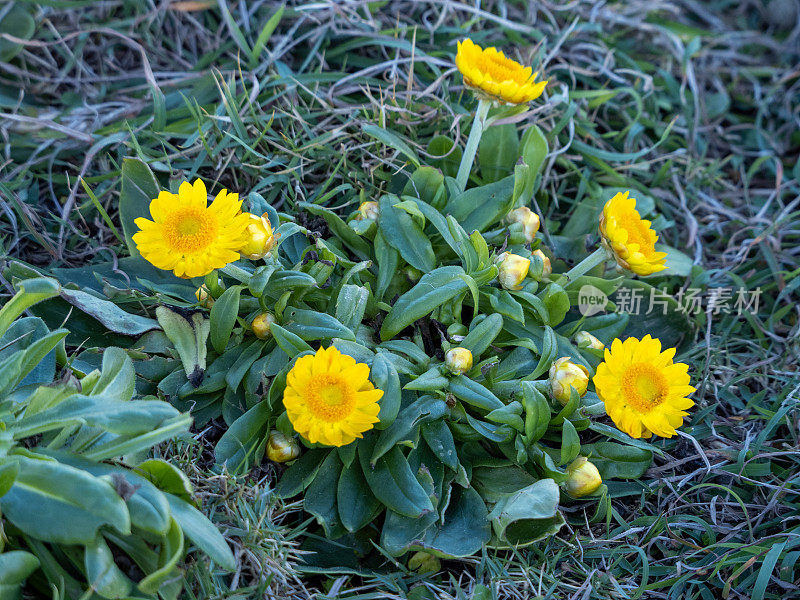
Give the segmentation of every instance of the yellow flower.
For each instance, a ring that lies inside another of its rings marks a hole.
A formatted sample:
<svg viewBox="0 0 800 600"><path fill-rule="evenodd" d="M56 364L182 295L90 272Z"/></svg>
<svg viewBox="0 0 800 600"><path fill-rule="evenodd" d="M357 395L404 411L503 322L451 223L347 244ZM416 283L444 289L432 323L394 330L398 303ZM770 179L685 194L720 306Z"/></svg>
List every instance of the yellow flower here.
<svg viewBox="0 0 800 600"><path fill-rule="evenodd" d="M251 260L259 260L268 254L275 245L276 237L273 233L270 222L266 212L260 217L251 213L247 213L249 219L247 227L247 240L239 250L241 255Z"/></svg>
<svg viewBox="0 0 800 600"><path fill-rule="evenodd" d="M650 438L652 433L664 437L672 437L687 415L685 411L695 404L688 396L696 390L690 384L687 364L672 362L676 349L670 348L662 352L660 340L647 335L643 339L629 338L624 341L615 338L610 348L605 349L604 362L599 365L593 380L598 395L605 404L606 411L617 427L635 438Z"/></svg>
<svg viewBox="0 0 800 600"><path fill-rule="evenodd" d="M533 242L540 226L540 220L537 214L532 211L527 207L520 207L511 211L507 216L507 222L511 224L517 223L521 225L523 229L523 233L527 242L529 243Z"/></svg>
<svg viewBox="0 0 800 600"><path fill-rule="evenodd" d="M585 457L579 455L567 468L568 478L564 485L567 492L572 496L576 498L588 495L596 491L602 483L600 474L596 466Z"/></svg>
<svg viewBox="0 0 800 600"><path fill-rule="evenodd" d="M296 440L285 435L277 430L273 430L269 435L267 447L267 455L269 459L274 462L281 463L287 462L298 458L300 454L300 447Z"/></svg>
<svg viewBox="0 0 800 600"><path fill-rule="evenodd" d="M521 104L529 102L540 96L548 81L535 82L538 73L532 73L532 69L506 57L502 52L491 46L485 50L468 39L459 42L455 63L464 78L465 85L494 100L512 104Z"/></svg>
<svg viewBox="0 0 800 600"><path fill-rule="evenodd" d="M665 269L666 252L656 252L654 246L658 238L649 221L642 219L636 208L636 199L630 198L627 191L623 193L618 193L606 203L600 216L599 228L604 244L613 254L618 265L639 275L648 275Z"/></svg>
<svg viewBox="0 0 800 600"><path fill-rule="evenodd" d="M300 357L288 374L283 400L290 421L297 432L311 442L335 446L343 446L362 436L363 432L371 429L378 420L379 406L378 402L384 391L375 388L368 378L370 373L369 365L358 363L351 357L342 354L334 346L327 349L321 348L315 354Z"/></svg>
<svg viewBox="0 0 800 600"><path fill-rule="evenodd" d="M264 340L268 339L271 335L270 327L275 321L275 317L271 314L267 312L263 312L256 316L251 323L251 327L254 334L257 338Z"/></svg>
<svg viewBox="0 0 800 600"><path fill-rule="evenodd" d="M449 350L448 351L445 356L445 363L448 370L454 374L461 374L465 373L471 369L473 365L473 356L470 350L462 347L456 347Z"/></svg>
<svg viewBox="0 0 800 600"><path fill-rule="evenodd" d="M163 190L157 198L152 200L149 208L153 221L143 218L136 218L135 223L140 230L132 238L143 258L160 269L173 271L176 276L186 278L202 276L239 259L238 251L246 239L247 214L240 214L241 204L237 194L230 194L225 190L221 190L209 207L206 188L202 180L198 179L193 184L182 182L177 195Z"/></svg>
<svg viewBox="0 0 800 600"><path fill-rule="evenodd" d="M498 256L496 261L498 265L498 280L503 288L509 290L519 290L528 273L531 261L521 256L508 252L504 252Z"/></svg>
<svg viewBox="0 0 800 600"><path fill-rule="evenodd" d="M583 397L586 393L589 381L589 374L587 369L582 365L576 364L570 361L569 357L561 357L552 363L549 373L549 382L552 395L560 404L565 405L568 403L571 397L571 388L574 388L580 397Z"/></svg>

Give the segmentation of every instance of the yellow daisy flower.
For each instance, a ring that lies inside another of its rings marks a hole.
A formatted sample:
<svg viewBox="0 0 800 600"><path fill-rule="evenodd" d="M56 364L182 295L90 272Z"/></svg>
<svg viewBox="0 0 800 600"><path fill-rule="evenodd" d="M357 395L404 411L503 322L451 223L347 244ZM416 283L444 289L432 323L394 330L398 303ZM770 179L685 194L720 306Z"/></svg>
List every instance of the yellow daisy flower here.
<svg viewBox="0 0 800 600"><path fill-rule="evenodd" d="M363 432L370 430L378 420L379 406L378 401L383 395L383 391L375 388L368 378L370 373L369 366L341 353L334 346L327 349L321 348L315 354L300 357L288 374L283 400L287 415L295 430L310 442L336 446L343 446L362 436Z"/></svg>
<svg viewBox="0 0 800 600"><path fill-rule="evenodd" d="M484 49L473 43L470 38L459 42L455 62L464 79L465 85L496 100L510 104L521 104L529 102L540 96L548 81L536 82L537 73L515 61L508 58L494 47Z"/></svg>
<svg viewBox="0 0 800 600"><path fill-rule="evenodd" d="M221 190L209 207L206 188L202 180L198 179L193 184L182 182L177 195L163 190L150 204L150 214L153 219L137 218L135 223L140 230L131 237L142 256L157 268L173 271L176 276L186 278L203 276L240 258L237 251L247 242L246 230L250 216L246 213L240 215L241 203L237 194L230 194L225 190Z"/></svg>
<svg viewBox="0 0 800 600"><path fill-rule="evenodd" d="M653 433L663 437L672 437L687 415L685 411L695 404L688 396L696 390L689 384L688 365L681 363L672 363L676 348L670 348L662 352L660 340L647 335L643 339L629 338L624 341L615 338L610 348L605 349L604 362L598 366L593 381L598 395L604 402L607 413L618 428L635 438L649 438Z"/></svg>
<svg viewBox="0 0 800 600"><path fill-rule="evenodd" d="M666 252L656 252L654 246L658 238L649 221L642 219L636 208L636 200L629 197L629 191L618 193L606 203L600 216L599 229L605 246L612 252L617 263L622 267L640 275L648 275L665 269Z"/></svg>

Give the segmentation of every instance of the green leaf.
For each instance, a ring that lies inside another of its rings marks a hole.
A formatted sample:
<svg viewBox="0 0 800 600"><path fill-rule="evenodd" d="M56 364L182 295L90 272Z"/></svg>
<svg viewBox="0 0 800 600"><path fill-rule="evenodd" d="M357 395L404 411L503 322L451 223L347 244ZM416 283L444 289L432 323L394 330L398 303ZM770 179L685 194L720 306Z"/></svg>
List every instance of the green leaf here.
<svg viewBox="0 0 800 600"><path fill-rule="evenodd" d="M227 346L239 313L240 297L244 286L236 285L225 290L214 303L210 311L210 337L213 348L220 354L224 352Z"/></svg>
<svg viewBox="0 0 800 600"><path fill-rule="evenodd" d="M112 553L102 536L98 535L94 540L84 546L84 565L86 573L86 579L91 583L92 589L105 598L120 599L128 597L133 587L133 583L119 568L114 561Z"/></svg>
<svg viewBox="0 0 800 600"><path fill-rule="evenodd" d="M28 40L33 36L36 27L36 23L31 13L31 9L22 3L12 5L9 10L3 9L3 16L0 20L0 34L9 34L18 39ZM4 62L8 62L16 56L24 46L6 39L0 38L0 61Z"/></svg>
<svg viewBox="0 0 800 600"><path fill-rule="evenodd" d="M305 492L304 501L304 509L316 517L318 522L322 525L327 537L334 537L334 533L340 524L337 502L337 494L338 484L342 470L342 464L337 452L329 452L318 473Z"/></svg>
<svg viewBox="0 0 800 600"><path fill-rule="evenodd" d="M4 334L15 320L28 308L39 302L57 296L61 288L60 284L53 278L35 278L19 282L16 286L18 290L12 298L6 302L0 310L0 337Z"/></svg>
<svg viewBox="0 0 800 600"><path fill-rule="evenodd" d="M337 488L337 501L338 513L341 521L347 531L354 532L369 524L381 504L379 502L370 489L359 463L353 461L342 469Z"/></svg>
<svg viewBox="0 0 800 600"><path fill-rule="evenodd" d="M403 196L413 196L430 205L435 205L442 192L444 183L444 176L439 170L428 166L423 166L415 170L405 187L403 191Z"/></svg>
<svg viewBox="0 0 800 600"><path fill-rule="evenodd" d="M365 122L362 126L362 131L366 134L378 140L384 144L396 150L407 157L415 167L419 167L421 162L417 154L411 149L412 148L395 134L388 130L373 124Z"/></svg>
<svg viewBox="0 0 800 600"><path fill-rule="evenodd" d="M575 459L580 451L580 440L577 432L573 424L568 420L564 420L562 427L562 435L560 455L560 465L566 464Z"/></svg>
<svg viewBox="0 0 800 600"><path fill-rule="evenodd" d="M453 266L445 266L436 269L422 276L419 282L410 290L401 296L395 303L383 322L380 332L381 340L387 340L393 337L413 322L431 313L435 309L468 289L467 282L461 277L466 274L461 267Z"/></svg>
<svg viewBox="0 0 800 600"><path fill-rule="evenodd" d="M455 471L458 467L458 458L454 439L449 427L444 419L437 420L425 423L421 427L421 431L423 438L434 454L447 467Z"/></svg>
<svg viewBox="0 0 800 600"><path fill-rule="evenodd" d="M587 454L600 473L603 480L615 478L630 479L637 479L642 477L651 464L653 453L648 450L611 442L597 442L593 444L587 444L582 446L583 453Z"/></svg>
<svg viewBox="0 0 800 600"><path fill-rule="evenodd" d="M545 396L538 390L533 382L527 381L522 382L523 398L523 405L525 413L525 436L528 444L538 441L546 432L551 418L551 412L549 404Z"/></svg>
<svg viewBox="0 0 800 600"><path fill-rule="evenodd" d="M367 241L360 236L335 213L329 209L319 205L306 202L299 202L298 207L310 213L323 218L333 233L347 246L363 259L368 258L371 254L370 247Z"/></svg>
<svg viewBox="0 0 800 600"><path fill-rule="evenodd" d="M479 383L474 381L463 375L456 375L449 381L449 390L457 397L463 401L477 408L487 411L491 411L505 407L504 403L488 389Z"/></svg>
<svg viewBox="0 0 800 600"><path fill-rule="evenodd" d="M369 463L374 466L377 460L397 444L405 440L411 440L415 437L414 433L421 423L438 419L447 412L447 406L444 401L428 396L422 396L416 401L406 407L390 426L380 433L375 444Z"/></svg>
<svg viewBox="0 0 800 600"><path fill-rule="evenodd" d="M233 554L225 539L214 524L198 510L183 500L170 494L166 494L170 509L173 517L190 541L213 560L219 566L228 571L234 571L236 567L236 562Z"/></svg>
<svg viewBox="0 0 800 600"><path fill-rule="evenodd" d="M131 237L140 229L135 224L135 219L142 217L150 219L150 204L153 199L157 198L160 192L160 186L149 167L139 159L133 158L123 158L121 189L119 203L119 214L128 249L132 256L141 256Z"/></svg>
<svg viewBox="0 0 800 600"><path fill-rule="evenodd" d="M300 337L296 334L289 331L278 325L273 323L270 327L270 331L278 346L288 355L290 359L304 352L313 352L313 348Z"/></svg>
<svg viewBox="0 0 800 600"><path fill-rule="evenodd" d="M302 340L318 340L338 338L350 341L356 341L353 331L338 321L335 317L323 312L294 308L287 308L283 316L283 329L288 332L294 334Z"/></svg>
<svg viewBox="0 0 800 600"><path fill-rule="evenodd" d="M193 313L189 320L164 306L158 306L155 311L159 323L178 353L187 376L191 380L205 370L207 353L206 343L210 332L210 321L204 318L201 313Z"/></svg>
<svg viewBox="0 0 800 600"><path fill-rule="evenodd" d="M551 479L542 479L499 501L489 515L496 538L492 545L526 546L557 532L564 523L563 516L558 512L559 492L558 485Z"/></svg>
<svg viewBox="0 0 800 600"><path fill-rule="evenodd" d="M428 495L414 476L406 459L398 447L394 447L385 455L378 460L374 468L370 466L369 461L372 451L371 444L359 443L358 452L360 464L370 488L378 499L390 509L402 515L412 517L418 517L433 510L433 506Z"/></svg>
<svg viewBox="0 0 800 600"><path fill-rule="evenodd" d="M116 333L132 336L137 336L149 331L159 329L159 323L153 319L128 313L109 300L105 300L83 291L62 288L60 294L65 300L83 312L91 316L101 323L105 328Z"/></svg>
<svg viewBox="0 0 800 600"><path fill-rule="evenodd" d="M301 455L283 475L275 488L276 495L280 498L289 498L295 496L303 491L312 481L330 450L326 448L317 448L308 450Z"/></svg>
<svg viewBox="0 0 800 600"><path fill-rule="evenodd" d="M486 231L489 227L503 219L513 207L512 198L514 179L513 175L493 183L471 188L450 198L443 212L452 216L459 222L468 234L477 229L480 233Z"/></svg>
<svg viewBox="0 0 800 600"><path fill-rule="evenodd" d="M15 600L21 597L21 589L26 579L38 569L40 565L40 561L35 555L25 551L9 551L11 552L0 553L0 598L7 600Z"/></svg>
<svg viewBox="0 0 800 600"><path fill-rule="evenodd" d="M161 538L158 560L158 569L148 575L138 583L138 590L148 594L154 594L160 590L164 591L162 587L174 576L178 562L184 557L184 532L173 517L168 533Z"/></svg>
<svg viewBox="0 0 800 600"><path fill-rule="evenodd" d="M379 200L379 216L378 223L382 234L387 243L398 251L404 260L414 267L424 272L430 272L436 267L436 260L430 240L423 232L420 225L406 212L393 206L401 200L395 196L384 195Z"/></svg>
<svg viewBox="0 0 800 600"><path fill-rule="evenodd" d="M124 535L130 534L130 517L125 503L109 482L92 476L79 469L64 465L52 460L36 459L15 455L12 459L19 463L19 473L10 491L0 498L0 508L4 517L24 533L42 541L66 544L87 544L93 541L100 527L109 525Z"/></svg>
<svg viewBox="0 0 800 600"><path fill-rule="evenodd" d="M18 463L14 461L10 461L5 464L0 464L0 497L6 494L12 486L16 478L19 471L19 467Z"/></svg>
<svg viewBox="0 0 800 600"><path fill-rule="evenodd" d="M250 68L252 69L256 67L261 54L267 43L280 22L285 9L285 5L281 5L271 17L267 21L261 31L252 49L250 56Z"/></svg>
<svg viewBox="0 0 800 600"><path fill-rule="evenodd" d="M343 285L337 297L335 308L335 317L342 325L352 331L356 330L363 319L367 306L369 298L369 291L366 287L352 284Z"/></svg>
<svg viewBox="0 0 800 600"><path fill-rule="evenodd" d="M477 325L473 326L465 338L461 341L459 345L471 351L474 358L478 358L483 352L485 352L502 330L504 321L502 315L494 313L488 315L481 321Z"/></svg>
<svg viewBox="0 0 800 600"><path fill-rule="evenodd" d="M484 183L490 183L495 182L509 175L512 171L519 155L519 140L515 124L510 123L491 126L484 130L480 140L478 152L478 159L480 170Z"/></svg>
<svg viewBox="0 0 800 600"><path fill-rule="evenodd" d="M487 288L481 291L488 296L490 305L494 311L517 322L525 324L523 307L518 301L514 299L508 291L489 288Z"/></svg>
<svg viewBox="0 0 800 600"><path fill-rule="evenodd" d="M193 502L193 490L192 485L188 477L179 469L165 460L161 459L153 458L140 463L135 469L155 485L160 490L172 494L189 502Z"/></svg>
<svg viewBox="0 0 800 600"><path fill-rule="evenodd" d="M380 409L378 416L380 421L375 425L376 429L385 429L394 423L400 409L401 401L401 393L399 376L394 366L384 353L378 353L372 361L371 372L371 380L377 388L383 390L384 394L379 401Z"/></svg>
<svg viewBox="0 0 800 600"><path fill-rule="evenodd" d="M447 386L449 381L442 373L441 365L436 365L409 382L402 388L408 390L427 391L431 392L441 390Z"/></svg>
<svg viewBox="0 0 800 600"><path fill-rule="evenodd" d="M217 464L226 467L230 472L235 474L244 472L259 462L263 455L269 432L268 422L272 412L267 401L261 401L243 415L234 421L217 443L215 450L215 459Z"/></svg>
<svg viewBox="0 0 800 600"><path fill-rule="evenodd" d="M461 148L455 144L453 140L443 135L439 135L432 138L428 144L427 152L434 157L431 161L434 166L440 168L445 175L456 178L463 152Z"/></svg>
<svg viewBox="0 0 800 600"><path fill-rule="evenodd" d="M522 160L528 167L525 177L526 179L524 189L521 196L525 203L529 202L533 195L535 182L537 176L540 172L549 150L546 138L538 126L533 125L523 134L520 146L520 152Z"/></svg>
<svg viewBox="0 0 800 600"><path fill-rule="evenodd" d="M107 400L112 400L123 402L130 400L134 396L136 374L133 363L124 350L114 347L106 349L103 355L100 377L94 382L89 393L90 396L103 396Z"/></svg>

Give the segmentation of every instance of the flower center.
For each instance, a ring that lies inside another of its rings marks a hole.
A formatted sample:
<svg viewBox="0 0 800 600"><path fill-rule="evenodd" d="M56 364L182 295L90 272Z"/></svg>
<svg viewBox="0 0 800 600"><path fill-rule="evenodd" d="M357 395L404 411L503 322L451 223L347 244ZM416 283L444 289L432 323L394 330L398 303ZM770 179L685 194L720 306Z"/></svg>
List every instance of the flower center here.
<svg viewBox="0 0 800 600"><path fill-rule="evenodd" d="M622 390L626 403L640 412L648 412L662 403L668 395L669 389L669 383L661 371L650 363L634 363L627 368L622 378Z"/></svg>
<svg viewBox="0 0 800 600"><path fill-rule="evenodd" d="M355 403L355 397L349 385L337 376L325 374L314 376L308 385L307 396L308 407L317 418L330 422L336 422L342 420L351 413Z"/></svg>
<svg viewBox="0 0 800 600"><path fill-rule="evenodd" d="M646 255L654 252L654 244L649 233L649 228L644 223L637 211L630 211L619 216L619 223L628 233L628 243L634 243L638 244L641 252Z"/></svg>
<svg viewBox="0 0 800 600"><path fill-rule="evenodd" d="M217 230L217 224L209 210L195 208L183 208L170 215L164 225L165 238L172 249L184 253L194 253L205 249L214 240Z"/></svg>

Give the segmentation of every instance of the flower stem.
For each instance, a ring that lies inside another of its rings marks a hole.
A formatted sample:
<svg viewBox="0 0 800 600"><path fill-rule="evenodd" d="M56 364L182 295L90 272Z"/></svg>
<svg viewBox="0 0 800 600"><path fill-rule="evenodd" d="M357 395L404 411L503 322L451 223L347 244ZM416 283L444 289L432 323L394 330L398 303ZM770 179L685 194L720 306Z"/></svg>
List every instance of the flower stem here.
<svg viewBox="0 0 800 600"><path fill-rule="evenodd" d="M475 115L471 130L467 142L460 164L456 179L459 189L463 191L466 187L472 168L482 134L491 105L491 101L484 99L480 99Z"/></svg>
<svg viewBox="0 0 800 600"><path fill-rule="evenodd" d="M597 266L605 262L609 257L608 252L605 247L601 246L586 258L576 265L566 273L564 273L561 280L565 282L561 285L564 289L569 288L577 279Z"/></svg>

